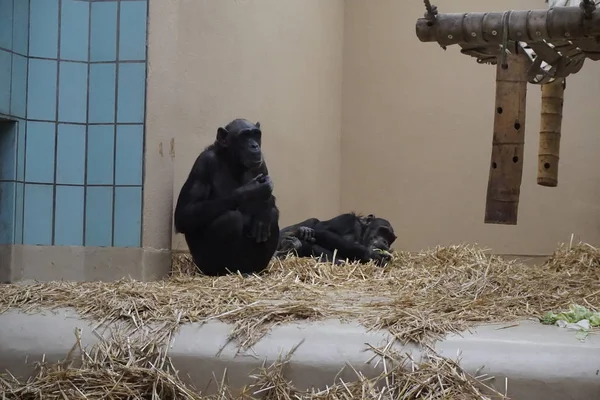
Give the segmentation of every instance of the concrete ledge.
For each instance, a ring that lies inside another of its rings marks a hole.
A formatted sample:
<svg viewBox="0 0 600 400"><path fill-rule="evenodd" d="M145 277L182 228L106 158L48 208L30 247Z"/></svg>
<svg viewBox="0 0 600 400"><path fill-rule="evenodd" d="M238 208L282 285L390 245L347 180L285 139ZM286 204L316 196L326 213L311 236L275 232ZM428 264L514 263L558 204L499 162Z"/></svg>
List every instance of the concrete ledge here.
<svg viewBox="0 0 600 400"><path fill-rule="evenodd" d="M305 340L294 354L286 376L300 389L325 386L332 383L343 366L348 363L369 378L381 374L381 366L374 368L374 363L366 364L372 353L364 351L366 342L376 347L385 344L389 338L388 332L368 332L360 324L331 321L309 323L294 323L276 327L249 352L236 355L236 344L229 344L217 358L216 353L224 345L232 326L218 322L204 324L184 324L174 338L169 354L183 379L208 394L216 392L213 376L221 377L226 367L230 385L239 387L251 382L249 375L266 360L275 361L281 352L286 353L301 341ZM574 331L541 325L535 322L523 321L517 326L505 329L497 329L505 325L485 325L463 335L451 335L434 346L439 353L451 359L456 359L458 352L462 352L460 364L469 372L496 376L488 384L503 392L508 377L508 394L512 399L543 400L585 399L596 398L600 392L600 338L591 334L584 343L576 339ZM48 362L63 360L75 341L74 329L81 328L83 346L93 345L98 339L90 332L96 323L81 319L74 311L66 310L29 315L13 309L0 315L0 371L8 370L17 377L29 377L33 371L33 365L24 363L40 360L43 354ZM402 347L418 361L421 354L419 349L412 344ZM347 370L339 376L347 380L355 380L354 372Z"/></svg>
<svg viewBox="0 0 600 400"><path fill-rule="evenodd" d="M153 281L165 278L171 270L171 250L160 250L148 248L129 248L78 246L40 246L18 245L5 245L0 247L0 282L17 282L26 280L49 281L58 280L81 281L112 281L127 277L143 281Z"/></svg>

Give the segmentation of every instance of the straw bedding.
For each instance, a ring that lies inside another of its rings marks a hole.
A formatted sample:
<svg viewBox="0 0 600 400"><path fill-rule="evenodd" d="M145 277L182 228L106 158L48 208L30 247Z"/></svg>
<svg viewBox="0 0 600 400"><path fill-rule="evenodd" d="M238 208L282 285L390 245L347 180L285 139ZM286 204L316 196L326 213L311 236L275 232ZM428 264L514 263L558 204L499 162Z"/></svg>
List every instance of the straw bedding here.
<svg viewBox="0 0 600 400"><path fill-rule="evenodd" d="M481 322L507 322L529 317L539 318L544 312L561 310L576 302L594 310L600 299L600 250L584 243L560 246L548 262L540 266L532 267L486 254L485 250L469 245L439 247L416 254L396 253L393 263L385 268L354 264L335 266L292 257L282 261L274 261L263 275L246 278L237 275L215 278L187 275L192 266L189 256L181 255L174 261L174 275L166 281L145 283L125 279L113 283L92 282L82 283L60 282L26 285L0 285L0 313L12 307L32 311L46 308L73 307L83 315L104 321L121 320L139 328L150 322L163 324L162 336L165 341L178 324L189 322L204 322L214 319L234 323L230 338L242 349L250 347L275 325L295 320L313 320L329 318L358 320L368 328L389 330L398 340L425 343L448 333L460 331ZM429 363L409 374L394 371L396 381L410 389L420 381L427 388L435 384L439 389L395 397L404 399L423 398L448 398L446 392L463 386L464 396L454 395L450 398L480 398L469 377L448 360L432 355ZM376 384L358 378L352 385L338 383L324 392L298 394L289 383L284 385L290 397L331 398L373 398ZM157 382L163 372L173 379L169 371L147 368L145 372L155 374L135 382ZM399 384L393 386L388 375L384 388L402 394ZM83 366L85 371L93 371L95 364L88 360ZM282 400L289 396L278 392L267 397ZM186 393L163 398L198 398ZM131 397L109 397L104 398L156 398L139 394ZM51 372L64 378L64 372L46 370L46 375ZM348 393L356 389L362 394L354 397ZM26 399L39 397L8 397Z"/></svg>

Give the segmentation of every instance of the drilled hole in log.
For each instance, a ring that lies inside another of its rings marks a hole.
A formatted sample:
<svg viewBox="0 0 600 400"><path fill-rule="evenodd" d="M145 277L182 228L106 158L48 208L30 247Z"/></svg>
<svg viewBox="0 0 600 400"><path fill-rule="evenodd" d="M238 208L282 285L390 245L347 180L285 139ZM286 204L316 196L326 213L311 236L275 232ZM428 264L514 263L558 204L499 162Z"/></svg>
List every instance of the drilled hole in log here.
<svg viewBox="0 0 600 400"><path fill-rule="evenodd" d="M433 22L429 21L425 24L429 27L432 27L433 26Z"/></svg>
<svg viewBox="0 0 600 400"><path fill-rule="evenodd" d="M502 107L498 107L497 109L497 113L500 114L504 113L503 112L503 108Z"/></svg>
<svg viewBox="0 0 600 400"><path fill-rule="evenodd" d="M550 167L550 163L544 163L544 167L545 169L549 169Z"/></svg>
<svg viewBox="0 0 600 400"><path fill-rule="evenodd" d="M507 70L508 69L508 65L506 64L502 64L501 67L503 70Z"/></svg>
<svg viewBox="0 0 600 400"><path fill-rule="evenodd" d="M512 159L513 163L517 163L519 161L519 157L518 156L514 156Z"/></svg>
<svg viewBox="0 0 600 400"><path fill-rule="evenodd" d="M519 122L517 122L519 121L515 122L514 126L515 130L519 130L521 126Z"/></svg>
<svg viewBox="0 0 600 400"><path fill-rule="evenodd" d="M492 162L492 168L495 169L497 168L497 166L496 162Z"/></svg>

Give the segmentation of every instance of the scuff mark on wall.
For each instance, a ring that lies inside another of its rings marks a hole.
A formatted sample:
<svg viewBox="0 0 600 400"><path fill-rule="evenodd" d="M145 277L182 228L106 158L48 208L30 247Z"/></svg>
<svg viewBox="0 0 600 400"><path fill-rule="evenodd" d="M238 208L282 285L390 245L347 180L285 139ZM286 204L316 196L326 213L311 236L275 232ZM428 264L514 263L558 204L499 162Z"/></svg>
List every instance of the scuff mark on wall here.
<svg viewBox="0 0 600 400"><path fill-rule="evenodd" d="M170 143L170 149L169 153L171 157L172 161L175 157L175 142L174 138L171 138Z"/></svg>

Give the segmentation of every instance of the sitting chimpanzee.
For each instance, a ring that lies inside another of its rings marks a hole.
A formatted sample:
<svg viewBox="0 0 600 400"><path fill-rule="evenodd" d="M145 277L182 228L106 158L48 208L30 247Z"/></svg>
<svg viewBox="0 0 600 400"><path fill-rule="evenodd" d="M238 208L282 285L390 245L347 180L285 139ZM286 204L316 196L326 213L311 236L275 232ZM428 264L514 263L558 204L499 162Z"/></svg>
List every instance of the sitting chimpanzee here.
<svg viewBox="0 0 600 400"><path fill-rule="evenodd" d="M223 128L218 128L215 142L207 147L197 158L180 192L175 210L174 220L176 232L184 234L192 257L199 270L210 277L238 271L243 274L256 273L266 269L277 247L279 239L279 212L272 192L273 187L261 148L261 131L259 122L255 124L245 119L236 119Z"/></svg>
<svg viewBox="0 0 600 400"><path fill-rule="evenodd" d="M337 250L337 261L347 259L364 263L372 260L381 265L387 263L391 258L387 253L396 239L396 235L390 222L382 218L378 218L371 214L366 217L353 213L345 213L326 221L320 221L316 218L312 218L294 225L289 226L281 230L277 256L281 257L293 252L300 257L318 257L327 261L333 261L333 251Z"/></svg>

